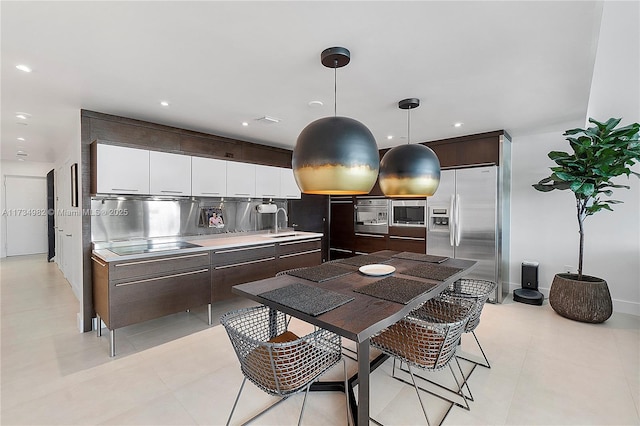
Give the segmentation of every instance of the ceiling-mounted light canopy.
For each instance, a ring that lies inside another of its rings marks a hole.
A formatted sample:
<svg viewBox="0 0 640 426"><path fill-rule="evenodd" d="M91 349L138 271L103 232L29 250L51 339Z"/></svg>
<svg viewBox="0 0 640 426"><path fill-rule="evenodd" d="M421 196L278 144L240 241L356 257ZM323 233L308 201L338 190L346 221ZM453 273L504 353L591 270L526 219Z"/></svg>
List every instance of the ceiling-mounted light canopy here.
<svg viewBox="0 0 640 426"><path fill-rule="evenodd" d="M347 117L339 117L336 113L336 69L347 65L350 60L350 51L342 47L334 47L322 51L321 62L324 66L334 69L334 116L322 118L311 123L304 128L298 137L292 158L292 166L296 182L303 193L333 195L356 195L369 193L375 183L380 165L377 145L374 137L367 127L358 121Z"/></svg>
<svg viewBox="0 0 640 426"><path fill-rule="evenodd" d="M393 148L384 155L380 163L379 184L382 191L387 197L402 198L411 198L432 196L438 188L440 179L440 163L435 153L425 145L420 144L410 145L410 110L418 107L420 103L419 99L411 98L402 100L398 103L399 109L408 109L408 143Z"/></svg>

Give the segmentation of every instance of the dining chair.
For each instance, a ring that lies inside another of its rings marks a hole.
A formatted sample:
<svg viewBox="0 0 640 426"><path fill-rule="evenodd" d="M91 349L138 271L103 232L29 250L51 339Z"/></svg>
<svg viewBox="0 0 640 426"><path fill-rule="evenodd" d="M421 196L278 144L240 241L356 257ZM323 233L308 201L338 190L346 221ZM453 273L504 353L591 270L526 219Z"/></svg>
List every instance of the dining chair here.
<svg viewBox="0 0 640 426"><path fill-rule="evenodd" d="M345 389L348 387L346 365L341 353L340 337L330 331L318 328L313 332L301 337L288 330L288 324L285 314L265 306L258 306L231 311L221 317L220 322L225 328L240 363L241 370L244 376L241 386L226 424L230 423L247 379L268 394L281 397L280 400L265 409L244 423L249 423L292 395L304 391L305 393L298 424L301 424L308 393L312 383L341 360L343 364ZM347 424L349 424L349 404L347 391L345 392L347 411Z"/></svg>
<svg viewBox="0 0 640 426"><path fill-rule="evenodd" d="M485 364L458 355L459 358L487 368L491 368L489 361L476 335L475 330L479 324L481 315L483 308L489 297L495 290L496 286L496 282L486 280L472 279L459 279L450 285L443 293L455 298L468 300L474 302L474 308L469 320L465 328L464 333L472 333L479 348L485 360Z"/></svg>
<svg viewBox="0 0 640 426"><path fill-rule="evenodd" d="M388 327L381 333L371 338L371 345L394 358L394 367L392 375L396 378L414 386L423 412L428 425L430 424L426 409L420 393L420 389L447 400L442 396L418 387L412 367L417 367L420 371L433 372L449 367L458 388L455 392L463 398L466 410L470 408L462 388L466 382L463 375L462 383L460 383L451 365L452 361L458 362L455 357L456 347L473 308L473 303L469 301L439 296L430 300L398 322ZM411 383L395 376L395 364L396 360L407 364L408 370L411 377Z"/></svg>

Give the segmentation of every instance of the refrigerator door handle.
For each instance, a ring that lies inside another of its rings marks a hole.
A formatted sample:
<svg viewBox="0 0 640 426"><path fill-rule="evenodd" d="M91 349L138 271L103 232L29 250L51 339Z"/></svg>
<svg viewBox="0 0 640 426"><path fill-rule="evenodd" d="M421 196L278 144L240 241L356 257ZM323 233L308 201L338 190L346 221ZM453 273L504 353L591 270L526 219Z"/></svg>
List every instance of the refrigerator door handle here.
<svg viewBox="0 0 640 426"><path fill-rule="evenodd" d="M458 195L457 193L455 197L456 198L455 207L455 245L456 247L460 245L461 237L461 229L462 227L460 213L460 206L461 202L459 193Z"/></svg>
<svg viewBox="0 0 640 426"><path fill-rule="evenodd" d="M455 237L456 227L454 211L455 211L455 195L451 195L450 201L449 218L448 224L449 230L449 235L450 245L453 247L455 243Z"/></svg>

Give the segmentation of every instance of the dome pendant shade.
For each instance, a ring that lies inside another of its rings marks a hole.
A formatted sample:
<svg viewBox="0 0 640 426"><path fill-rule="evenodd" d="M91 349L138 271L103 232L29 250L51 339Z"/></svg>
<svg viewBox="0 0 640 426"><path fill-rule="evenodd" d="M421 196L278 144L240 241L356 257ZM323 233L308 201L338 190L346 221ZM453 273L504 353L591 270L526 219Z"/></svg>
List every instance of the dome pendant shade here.
<svg viewBox="0 0 640 426"><path fill-rule="evenodd" d="M299 135L292 155L292 166L296 182L302 192L309 194L338 195L359 195L369 193L376 181L380 165L377 145L374 137L368 128L358 121L350 118L335 116L318 119L306 126Z"/></svg>
<svg viewBox="0 0 640 426"><path fill-rule="evenodd" d="M380 165L379 184L382 191L387 197L406 198L425 197L432 196L438 188L440 179L440 163L435 153L428 147L420 144L395 146L383 156Z"/></svg>

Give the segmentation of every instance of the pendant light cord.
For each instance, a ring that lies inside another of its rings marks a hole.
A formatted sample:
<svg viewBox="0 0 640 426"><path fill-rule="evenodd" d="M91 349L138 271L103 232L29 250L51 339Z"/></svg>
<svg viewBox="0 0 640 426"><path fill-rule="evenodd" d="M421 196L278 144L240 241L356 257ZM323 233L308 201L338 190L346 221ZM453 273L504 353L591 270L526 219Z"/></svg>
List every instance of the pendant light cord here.
<svg viewBox="0 0 640 426"><path fill-rule="evenodd" d="M336 58L334 61L334 117L337 116L337 75L338 61Z"/></svg>
<svg viewBox="0 0 640 426"><path fill-rule="evenodd" d="M408 122L407 126L408 130L407 133L407 140L408 140L407 144L410 144L410 119L411 109L413 108L408 108Z"/></svg>

